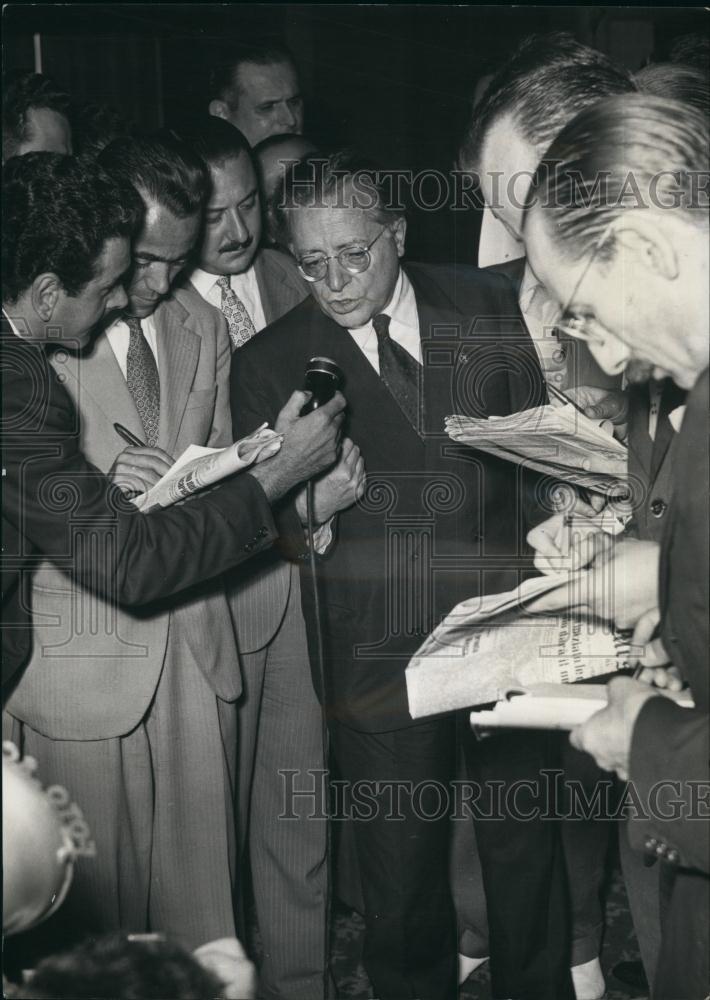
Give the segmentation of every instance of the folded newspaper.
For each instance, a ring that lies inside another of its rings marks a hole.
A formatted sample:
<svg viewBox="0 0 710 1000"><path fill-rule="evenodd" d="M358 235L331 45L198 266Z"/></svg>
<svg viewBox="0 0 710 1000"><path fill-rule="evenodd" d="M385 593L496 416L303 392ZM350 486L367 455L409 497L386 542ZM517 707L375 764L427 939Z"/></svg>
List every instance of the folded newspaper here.
<svg viewBox="0 0 710 1000"><path fill-rule="evenodd" d="M540 406L506 416L474 418L453 414L445 419L446 431L453 440L577 485L604 493L623 491L627 473L627 451L624 445L574 406L569 404Z"/></svg>
<svg viewBox="0 0 710 1000"><path fill-rule="evenodd" d="M485 728L497 728L501 727L570 730L583 723L595 713L606 707L608 702L606 685L588 684L574 686L544 683L509 689L493 708L470 712L470 725ZM671 692L664 689L656 689L656 693L671 698L682 707L692 708L694 704L689 691Z"/></svg>
<svg viewBox="0 0 710 1000"><path fill-rule="evenodd" d="M612 673L627 666L631 650L628 638L599 621L577 613L565 613L548 616L525 614L526 602L571 581L567 572L529 579L511 592L466 600L456 606L424 642L410 662L405 672L410 714L414 718L500 701L509 689L544 683L566 684Z"/></svg>
<svg viewBox="0 0 710 1000"><path fill-rule="evenodd" d="M132 499L132 503L145 513L157 507L167 507L190 496L196 492L279 452L283 438L265 423L256 431L225 448L215 449L191 444L175 462L168 472L148 491Z"/></svg>

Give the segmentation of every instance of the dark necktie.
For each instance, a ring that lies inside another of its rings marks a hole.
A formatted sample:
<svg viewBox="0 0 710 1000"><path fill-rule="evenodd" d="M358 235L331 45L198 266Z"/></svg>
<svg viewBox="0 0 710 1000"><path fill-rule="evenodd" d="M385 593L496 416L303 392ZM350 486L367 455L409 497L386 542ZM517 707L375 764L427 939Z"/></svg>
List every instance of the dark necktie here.
<svg viewBox="0 0 710 1000"><path fill-rule="evenodd" d="M417 432L421 432L420 410L422 379L422 365L410 355L408 351L391 338L389 331L390 316L383 313L375 316L372 321L377 336L380 376L404 414Z"/></svg>
<svg viewBox="0 0 710 1000"><path fill-rule="evenodd" d="M159 375L155 357L144 335L140 320L132 317L127 317L126 321L130 334L127 362L126 381L133 398L144 429L147 443L151 447L156 445L158 438L160 407L160 390Z"/></svg>
<svg viewBox="0 0 710 1000"><path fill-rule="evenodd" d="M217 284L221 290L221 310L227 319L230 338L233 351L244 344L255 335L256 331L251 318L243 302L232 288L230 282L229 275L223 275L218 279Z"/></svg>

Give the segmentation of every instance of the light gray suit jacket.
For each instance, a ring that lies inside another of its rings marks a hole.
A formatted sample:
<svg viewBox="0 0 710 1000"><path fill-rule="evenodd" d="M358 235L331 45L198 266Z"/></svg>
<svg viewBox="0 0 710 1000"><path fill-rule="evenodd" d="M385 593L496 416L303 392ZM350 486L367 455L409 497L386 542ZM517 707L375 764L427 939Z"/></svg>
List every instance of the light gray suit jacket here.
<svg viewBox="0 0 710 1000"><path fill-rule="evenodd" d="M253 559L229 581L228 592L237 633L240 652L248 653L263 649L272 639L283 621L290 592L290 565L271 549ZM308 296L307 283L301 277L295 264L287 255L273 249L261 249L255 259L254 268L267 326L283 316ZM294 388L298 387L301 373L294 373ZM239 365L239 350L233 356L232 364Z"/></svg>
<svg viewBox="0 0 710 1000"><path fill-rule="evenodd" d="M127 610L73 585L62 572L45 562L36 569L33 585L34 652L23 677L7 705L10 713L51 739L92 740L122 736L137 725L147 711L163 669L184 669L188 663L200 669L218 696L233 701L241 692L241 676L233 621L222 582L216 581L139 610ZM177 458L189 444L222 447L232 441L229 395L230 344L224 317L191 291L179 290L157 308L155 316L161 390L161 406L158 446ZM112 427L118 421L141 438L145 435L136 407L107 336L100 333L90 353L81 358L57 351L52 362L76 404L81 421L81 447L89 460L106 472L126 446ZM101 546L112 542L93 527L81 540L96 547L95 558L101 558Z"/></svg>

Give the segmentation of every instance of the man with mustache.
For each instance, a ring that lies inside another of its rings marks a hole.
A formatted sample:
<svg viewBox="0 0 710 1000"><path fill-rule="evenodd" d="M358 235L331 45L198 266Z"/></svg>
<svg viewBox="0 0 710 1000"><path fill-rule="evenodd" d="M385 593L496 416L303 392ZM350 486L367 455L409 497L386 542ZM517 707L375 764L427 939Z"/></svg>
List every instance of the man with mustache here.
<svg viewBox="0 0 710 1000"><path fill-rule="evenodd" d="M255 905L264 947L260 975L264 996L311 1000L322 997L322 979L325 966L326 841L324 820L311 816L313 806L305 796L292 805L298 819L282 820L284 787L280 771L297 770L298 787L313 783L308 774L324 768L320 711L311 678L298 570L275 553L267 559L255 560L253 571L235 581L229 592L242 667L244 690L239 702L238 819L240 858L249 861ZM190 142L208 167L211 184L197 266L190 274L190 286L226 316L236 366L240 365L241 346L308 296L292 259L272 249L260 249L262 222L258 181L249 146L238 128L215 117L206 119ZM346 442L347 457L339 464L346 492L356 482L359 451ZM304 348L301 373L309 356Z"/></svg>
<svg viewBox="0 0 710 1000"><path fill-rule="evenodd" d="M131 612L71 586L54 567L43 564L34 576L35 643L31 661L9 703L27 751L39 759L47 779L68 786L80 797L97 844L97 858L82 865L61 916L95 932L155 930L173 934L190 947L236 934L233 903L236 868L235 775L237 744L237 700L242 688L234 626L222 582L194 588L187 593ZM78 358L55 355L54 362L80 413L83 452L124 491L134 494L152 486L189 444L222 447L232 442L228 387L231 354L225 320L192 291L172 289L198 235L208 184L205 167L186 145L168 136L115 140L101 154L101 165L116 183L133 184L145 205L144 223L133 244L126 308L98 336L91 351ZM145 444L126 447L114 428L117 420Z"/></svg>

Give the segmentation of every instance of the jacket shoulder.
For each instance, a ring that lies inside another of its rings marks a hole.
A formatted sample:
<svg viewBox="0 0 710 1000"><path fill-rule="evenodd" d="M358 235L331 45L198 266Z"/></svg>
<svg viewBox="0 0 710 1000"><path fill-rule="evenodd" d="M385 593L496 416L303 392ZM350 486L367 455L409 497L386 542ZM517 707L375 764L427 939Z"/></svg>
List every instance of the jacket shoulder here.
<svg viewBox="0 0 710 1000"><path fill-rule="evenodd" d="M180 313L180 307L188 314L197 333L201 334L205 328L219 332L226 324L226 320L220 310L204 299L190 283L186 283L173 291L169 299L160 305L157 309L167 308Z"/></svg>
<svg viewBox="0 0 710 1000"><path fill-rule="evenodd" d="M412 263L406 265L405 269L415 279L419 278L433 282L444 295L464 314L475 314L483 308L494 309L498 314L502 310L508 312L511 308L517 314L517 299L514 287L508 277L490 268L479 268L473 265L463 264L422 264Z"/></svg>

